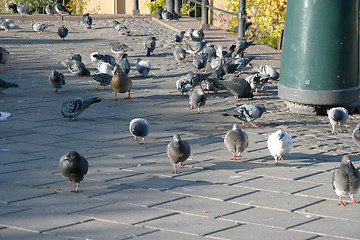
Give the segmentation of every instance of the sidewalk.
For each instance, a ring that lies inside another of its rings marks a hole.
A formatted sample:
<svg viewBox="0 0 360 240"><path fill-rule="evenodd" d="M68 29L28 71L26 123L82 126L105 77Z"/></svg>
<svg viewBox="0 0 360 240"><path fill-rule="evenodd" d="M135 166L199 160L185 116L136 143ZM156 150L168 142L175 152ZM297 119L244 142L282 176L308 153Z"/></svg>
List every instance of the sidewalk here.
<svg viewBox="0 0 360 240"><path fill-rule="evenodd" d="M359 115L351 115L345 132L332 135L327 116L303 116L290 113L282 100L277 97L277 83L269 83L261 93L243 102L266 106L268 112L255 122L260 128L244 128L251 142L239 161L230 160L231 154L225 148L223 141L225 134L238 119L222 116L223 111L239 104L229 92L210 93L201 114L189 110L188 100L175 89L175 81L193 69L192 60L188 56L183 63L177 63L172 56L171 36L175 30L187 30L188 26L200 27L200 21L185 17L168 23L146 17L126 18L124 22L134 34L130 37L118 37L110 21L121 16L96 19L92 30L85 30L77 20L60 23L55 15L50 27L42 34L35 34L27 17L15 22L21 27L0 35L0 46L8 50L12 56L0 78L21 85L17 88L4 90L5 95L0 95L0 111L9 112L14 116L0 123L0 239L185 239L342 239L360 239L360 217L358 204L349 204L345 207L337 206L338 199L331 185L332 174L343 154L351 154L355 166L359 167L358 147L352 141L351 132L359 121ZM96 82L90 78L74 78L58 61L66 59L70 53L80 53L86 66L95 74L95 67L91 65L89 54L94 51L111 54L109 46L110 41L121 41L133 50L128 52L131 69L129 76L133 80L132 99L112 102L113 92L109 86L104 90L95 90ZM86 157L90 165L88 173L80 185L80 193L72 193L73 188L60 174L58 164L60 157L71 150L76 150ZM281 128L293 135L294 148L277 167L267 149L266 143L267 135ZM192 154L178 174L171 174L172 167L166 156L166 146L176 132L191 145ZM93 105L80 115L77 122L66 121L60 114L61 104L70 98L99 96L103 101ZM263 45L257 44L248 48L244 55L255 56L254 62L280 68L280 52ZM134 143L128 129L129 121L136 117L146 118L152 126L144 145ZM229 46L237 36L216 28L212 28L204 34L209 43ZM66 82L60 95L55 94L47 81L52 67L65 74ZM151 62L152 68L148 78L141 78L134 64L139 57ZM143 43L150 33L158 39L154 56L146 57ZM61 24L69 28L69 36L63 41L55 34ZM35 21L37 16L29 16Z"/></svg>

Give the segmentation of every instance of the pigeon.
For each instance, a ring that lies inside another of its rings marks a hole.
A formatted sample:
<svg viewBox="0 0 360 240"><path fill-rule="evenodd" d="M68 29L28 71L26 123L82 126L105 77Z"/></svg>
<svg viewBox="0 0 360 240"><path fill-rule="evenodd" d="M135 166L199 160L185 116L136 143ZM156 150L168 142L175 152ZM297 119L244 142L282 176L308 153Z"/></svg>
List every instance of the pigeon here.
<svg viewBox="0 0 360 240"><path fill-rule="evenodd" d="M271 79L272 80L277 80L279 78L279 74L274 67L273 67L269 65L262 65L254 64L250 63L249 65L254 69L260 73L262 77L267 77Z"/></svg>
<svg viewBox="0 0 360 240"><path fill-rule="evenodd" d="M186 45L186 50L190 55L190 57L194 57L197 54L201 53L201 52L206 45L206 41L202 40L204 41L197 41L189 42L191 43Z"/></svg>
<svg viewBox="0 0 360 240"><path fill-rule="evenodd" d="M96 97L95 97L93 98L79 98L71 99L63 103L61 111L62 115L66 118L70 118L70 121L76 121L78 116L86 109L91 105L95 103L97 103L101 101L102 100Z"/></svg>
<svg viewBox="0 0 360 240"><path fill-rule="evenodd" d="M121 56L118 64L123 71L124 73L129 74L130 70L130 64L128 59L128 55L127 53L123 53L122 56Z"/></svg>
<svg viewBox="0 0 360 240"><path fill-rule="evenodd" d="M113 76L105 73L101 73L92 75L91 76L96 82L98 82L97 87L96 85L96 89L98 89L99 85L104 87L104 88L110 84L112 77Z"/></svg>
<svg viewBox="0 0 360 240"><path fill-rule="evenodd" d="M209 77L204 80L206 87L206 88L208 91L209 94L209 91L214 91L216 93L218 91L223 89L221 83L220 85L220 80L216 77Z"/></svg>
<svg viewBox="0 0 360 240"><path fill-rule="evenodd" d="M143 77L147 77L148 74L151 68L151 64L147 61L141 59L137 59L136 65L137 69L137 70L141 75Z"/></svg>
<svg viewBox="0 0 360 240"><path fill-rule="evenodd" d="M6 19L0 19L0 28L4 29L4 33L7 33L11 27L10 26L8 22L6 21L4 20Z"/></svg>
<svg viewBox="0 0 360 240"><path fill-rule="evenodd" d="M61 61L61 62L64 66L68 68L68 70L76 77L90 76L90 72L85 66L82 62L75 60L68 60L64 61Z"/></svg>
<svg viewBox="0 0 360 240"><path fill-rule="evenodd" d="M225 46L221 45L215 45L214 48L216 52L216 56L221 59L225 58L227 55L227 51L225 50Z"/></svg>
<svg viewBox="0 0 360 240"><path fill-rule="evenodd" d="M12 19L4 19L4 20L7 24L10 29L18 28L18 26L16 26L16 25Z"/></svg>
<svg viewBox="0 0 360 240"><path fill-rule="evenodd" d="M175 44L180 44L182 41L184 37L185 33L185 31L180 31L182 32L177 32L172 35L172 40L173 40Z"/></svg>
<svg viewBox="0 0 360 240"><path fill-rule="evenodd" d="M244 57L244 53L245 49L252 45L253 45L253 41L251 42L249 42L241 40L236 40L229 48L229 53L231 53L231 56L235 58L242 57L240 58Z"/></svg>
<svg viewBox="0 0 360 240"><path fill-rule="evenodd" d="M67 14L71 15L71 14L67 8L63 5L61 4L59 0L57 0L55 3L54 7L56 12L61 15L66 13Z"/></svg>
<svg viewBox="0 0 360 240"><path fill-rule="evenodd" d="M171 21L174 17L172 13L168 11L166 10L168 9L164 9L162 12L162 18L166 20L166 22L167 22Z"/></svg>
<svg viewBox="0 0 360 240"><path fill-rule="evenodd" d="M65 79L63 74L58 72L54 69L53 69L51 74L49 76L49 82L52 87L56 89L55 92L58 94L60 94L60 90L59 89L63 87L61 86L66 84Z"/></svg>
<svg viewBox="0 0 360 240"><path fill-rule="evenodd" d="M51 15L55 14L54 13L54 7L52 6L53 5L47 4L45 8L45 10L46 14Z"/></svg>
<svg viewBox="0 0 360 240"><path fill-rule="evenodd" d="M342 127L345 123L346 124L348 117L348 111L343 107L333 107L335 108L331 108L328 113L328 117L332 126L332 134L335 134L335 127L337 124L340 128L339 132L343 132Z"/></svg>
<svg viewBox="0 0 360 240"><path fill-rule="evenodd" d="M100 62L102 62L110 64L112 66L114 66L116 62L115 58L112 56L107 54L103 54L99 52L94 52L90 54L90 58L92 63L96 65Z"/></svg>
<svg viewBox="0 0 360 240"><path fill-rule="evenodd" d="M176 87L178 91L182 94L183 97L184 93L188 94L188 92L190 92L193 88L189 79L185 77L182 78L176 81Z"/></svg>
<svg viewBox="0 0 360 240"><path fill-rule="evenodd" d="M11 113L5 112L0 112L0 121L6 120L8 118L12 116Z"/></svg>
<svg viewBox="0 0 360 240"><path fill-rule="evenodd" d="M146 56L150 56L150 54L153 54L154 49L155 51L156 43L156 39L157 41L156 37L149 37L145 42L145 50L147 50Z"/></svg>
<svg viewBox="0 0 360 240"><path fill-rule="evenodd" d="M175 47L173 53L174 56L177 61L178 62L182 62L185 58L186 56L186 52L183 48L179 47Z"/></svg>
<svg viewBox="0 0 360 240"><path fill-rule="evenodd" d="M199 90L194 90L190 92L189 97L190 110L193 110L194 107L197 107L198 111L197 113L199 114L200 112L200 107L205 105L207 98L207 94L201 89Z"/></svg>
<svg viewBox="0 0 360 240"><path fill-rule="evenodd" d="M193 65L197 71L204 71L205 69L206 64L208 59L208 54L206 53L202 55L200 55L194 58L192 64L193 62Z"/></svg>
<svg viewBox="0 0 360 240"><path fill-rule="evenodd" d="M61 173L62 176L66 179L68 179L74 186L74 181L76 185L76 189L72 192L80 192L79 187L80 182L84 179L84 175L86 175L87 174L89 165L87 160L86 160L84 156L80 155L77 151L71 151L66 154L60 158L59 166Z"/></svg>
<svg viewBox="0 0 360 240"><path fill-rule="evenodd" d="M120 42L111 42L110 44L110 48L111 52L112 52L117 55L114 57L119 57L125 52L130 48L126 45Z"/></svg>
<svg viewBox="0 0 360 240"><path fill-rule="evenodd" d="M0 64L2 64L1 72L2 71L4 71L5 65L7 61L8 61L10 57L10 53L4 48L0 47Z"/></svg>
<svg viewBox="0 0 360 240"><path fill-rule="evenodd" d="M81 62L82 62L82 58L80 54L72 54L72 53L68 56L68 60L75 60Z"/></svg>
<svg viewBox="0 0 360 240"><path fill-rule="evenodd" d="M267 140L267 146L271 155L273 156L275 160L275 164L281 164L277 161L279 160L283 160L284 159L283 155L289 153L293 145L292 136L288 133L283 130L278 130L275 132L270 134Z"/></svg>
<svg viewBox="0 0 360 240"><path fill-rule="evenodd" d="M237 58L232 61L231 60L231 64L238 65L236 69L238 71L243 71L244 68L254 59L256 58L252 56L251 57Z"/></svg>
<svg viewBox="0 0 360 240"><path fill-rule="evenodd" d="M17 10L22 16L26 14L30 14L30 11L28 7L24 4L20 2L19 4L18 2L17 9Z"/></svg>
<svg viewBox="0 0 360 240"><path fill-rule="evenodd" d="M210 69L217 71L218 71L218 72L220 76L224 74L225 74L223 70L223 67L226 62L226 59L222 58L217 58L213 60L210 63Z"/></svg>
<svg viewBox="0 0 360 240"><path fill-rule="evenodd" d="M128 96L124 98L127 99L131 99L130 92L130 91L132 87L132 81L126 73L124 73L118 64L115 64L114 70L114 74L110 83L111 86L114 91L114 96L115 94L113 101L118 101L117 97L117 93L124 93L128 92Z"/></svg>
<svg viewBox="0 0 360 240"><path fill-rule="evenodd" d="M129 128L130 133L134 136L134 142L138 142L137 136L142 138L142 140L140 144L144 144L145 142L145 138L148 134L149 132L150 124L146 119L140 118L135 118L130 121Z"/></svg>
<svg viewBox="0 0 360 240"><path fill-rule="evenodd" d="M214 47L214 45L209 45L211 46L205 46L202 51L201 53L203 54L207 53L208 55L208 60L209 62L213 61L216 57L216 51Z"/></svg>
<svg viewBox="0 0 360 240"><path fill-rule="evenodd" d="M58 29L57 35L58 34L61 39L64 40L65 38L66 36L67 38L68 33L68 29L66 27L62 26Z"/></svg>
<svg viewBox="0 0 360 240"><path fill-rule="evenodd" d="M32 23L32 27L34 31L35 31L39 34L40 34L47 28L47 24L44 22L34 22L36 23Z"/></svg>
<svg viewBox="0 0 360 240"><path fill-rule="evenodd" d="M257 93L259 88L263 88L265 83L271 78L266 77L262 77L259 73L255 73L255 74L250 75L245 78L245 80L249 83L252 90L256 95Z"/></svg>
<svg viewBox="0 0 360 240"><path fill-rule="evenodd" d="M176 167L182 167L183 165L182 163L186 161L189 158L191 151L189 143L186 141L182 140L179 134L175 134L173 137L172 141L167 145L167 152L166 150L167 155L170 160L171 164L173 164L174 168L173 174L174 173L179 173Z"/></svg>
<svg viewBox="0 0 360 240"><path fill-rule="evenodd" d="M235 77L231 77L227 79L220 82L222 86L223 86L235 97L237 101L241 101L241 98L253 98L253 93L251 92L251 88L249 83L245 80L240 78Z"/></svg>
<svg viewBox="0 0 360 240"><path fill-rule="evenodd" d="M356 145L360 147L360 124L357 124L356 128L354 129L352 135L353 139L356 144Z"/></svg>
<svg viewBox="0 0 360 240"><path fill-rule="evenodd" d="M193 29L191 32L190 37L192 41L196 41L198 42L204 40L204 31L201 27L200 29Z"/></svg>
<svg viewBox="0 0 360 240"><path fill-rule="evenodd" d="M0 78L0 93L2 93L2 91L8 88L15 87L19 87L19 85L15 83L8 82Z"/></svg>
<svg viewBox="0 0 360 240"><path fill-rule="evenodd" d="M241 153L247 148L249 143L248 136L245 132L241 130L239 123L235 123L230 131L226 134L224 139L224 143L229 152L233 153L233 158L232 156L231 160L236 160L240 158L241 157Z"/></svg>
<svg viewBox="0 0 360 240"><path fill-rule="evenodd" d="M164 19L162 17L162 13L163 9L162 6L159 6L156 10L156 12L158 16L159 19Z"/></svg>
<svg viewBox="0 0 360 240"><path fill-rule="evenodd" d="M97 64L97 68L100 73L104 73L106 74L113 75L114 73L114 68L111 64L104 62L98 62Z"/></svg>
<svg viewBox="0 0 360 240"><path fill-rule="evenodd" d="M241 120L244 127L248 127L245 125L245 121L252 124L253 127L259 127L253 123L252 122L257 119L261 117L264 112L266 112L266 108L263 106L256 106L252 104L243 104L235 108L235 110L238 114L234 116L240 120Z"/></svg>
<svg viewBox="0 0 360 240"><path fill-rule="evenodd" d="M195 73L189 73L184 77L187 78L190 82L190 83L193 87L200 86L201 88L201 82L207 79L212 73L203 73L197 72Z"/></svg>
<svg viewBox="0 0 360 240"><path fill-rule="evenodd" d="M81 21L84 26L85 29L91 29L92 27L92 19L89 15L89 13L87 13L83 15Z"/></svg>
<svg viewBox="0 0 360 240"><path fill-rule="evenodd" d="M9 11L13 14L18 13L17 9L17 5L14 3L10 3L8 6Z"/></svg>
<svg viewBox="0 0 360 240"><path fill-rule="evenodd" d="M354 195L357 193L360 186L360 176L359 169L356 169L353 165L350 159L350 155L344 155L341 160L340 167L333 174L332 182L333 188L334 188L336 193L339 197L339 201L338 205L340 205L345 206L346 204L342 201L342 197L346 196L350 196L351 200L351 203L357 203L354 198Z"/></svg>
<svg viewBox="0 0 360 240"><path fill-rule="evenodd" d="M124 25L116 21L112 22L114 23L114 29L116 30L120 37L121 36L131 36L131 31Z"/></svg>

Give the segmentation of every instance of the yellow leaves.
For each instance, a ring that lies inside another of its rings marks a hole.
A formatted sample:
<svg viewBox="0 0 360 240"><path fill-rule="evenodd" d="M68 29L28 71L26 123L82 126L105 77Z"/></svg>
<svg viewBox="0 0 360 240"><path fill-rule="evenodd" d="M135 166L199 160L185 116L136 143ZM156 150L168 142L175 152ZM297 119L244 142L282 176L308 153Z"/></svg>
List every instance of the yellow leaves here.
<svg viewBox="0 0 360 240"><path fill-rule="evenodd" d="M181 14L187 15L191 14L189 13L195 10L195 6L191 7L190 6L190 1L185 1L187 2L184 2L180 10Z"/></svg>
<svg viewBox="0 0 360 240"><path fill-rule="evenodd" d="M150 1L150 2L148 1L145 3L146 5L149 9L151 14L156 14L156 9L160 6L162 6L164 9L166 5L166 0L156 0L154 1Z"/></svg>

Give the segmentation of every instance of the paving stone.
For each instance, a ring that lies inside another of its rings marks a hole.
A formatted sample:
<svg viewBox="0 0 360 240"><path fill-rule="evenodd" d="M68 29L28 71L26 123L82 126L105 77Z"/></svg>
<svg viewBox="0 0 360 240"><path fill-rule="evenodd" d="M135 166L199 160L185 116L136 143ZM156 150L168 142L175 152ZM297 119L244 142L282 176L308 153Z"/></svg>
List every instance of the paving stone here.
<svg viewBox="0 0 360 240"><path fill-rule="evenodd" d="M192 234L182 233L171 231L161 230L157 230L159 231L154 231L149 233L138 236L136 236L136 239L142 240L143 239L169 239L174 238L178 240L199 240L204 239L204 237Z"/></svg>
<svg viewBox="0 0 360 240"><path fill-rule="evenodd" d="M39 233L16 228L8 228L6 227L2 229L0 227L0 237L3 239L13 239L32 240L45 239L64 240L75 240L76 238L60 236L52 235L54 234L43 233Z"/></svg>

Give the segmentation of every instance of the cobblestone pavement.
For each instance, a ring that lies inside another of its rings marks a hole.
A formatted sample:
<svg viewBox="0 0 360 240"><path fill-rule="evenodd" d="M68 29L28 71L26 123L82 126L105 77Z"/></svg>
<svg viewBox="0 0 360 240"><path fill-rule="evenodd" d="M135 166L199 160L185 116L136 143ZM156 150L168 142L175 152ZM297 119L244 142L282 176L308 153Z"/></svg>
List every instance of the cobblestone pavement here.
<svg viewBox="0 0 360 240"><path fill-rule="evenodd" d="M264 91L244 103L263 104L268 112L255 122L260 128L243 128L249 136L250 143L241 160L233 161L223 142L223 136L238 119L223 116L224 110L239 105L228 92L210 93L201 114L189 110L188 100L175 89L175 81L187 73L193 71L192 61L188 56L183 63L177 63L173 58L170 38L174 30L199 25L197 21L186 18L168 23L169 28L155 19L147 18L125 19L125 23L133 32L133 36L119 38L112 27L111 20L96 20L92 30L84 30L78 21L52 23L43 34L36 34L31 28L31 22L17 22L20 28L1 33L0 45L8 50L12 56L0 78L20 84L20 88L8 89L0 96L1 110L12 113L13 117L1 122L0 171L0 239L7 239L239 239L360 239L360 223L359 204L349 204L345 207L337 206L338 199L331 185L332 172L336 169L343 154L353 154L354 165L359 166L358 147L352 142L351 131L359 121L359 115L351 115L345 132L332 135L327 116L305 116L289 113L283 101L277 97L277 82L268 83ZM132 99L112 103L113 93L111 88L95 90L96 82L90 78L75 78L59 62L72 53L80 53L86 66L95 74L95 67L91 65L89 54L94 51L111 54L109 46L110 41L120 41L132 48L128 53L132 68L129 75L133 81ZM76 150L85 156L90 164L89 171L80 187L81 193L72 193L73 188L61 177L58 166L59 158L69 150ZM174 175L165 153L167 144L175 133L181 133L183 139L191 144L192 154L179 174ZM284 129L293 135L294 148L277 167L267 149L266 136L278 129ZM91 106L74 122L67 121L59 114L62 103L71 97L102 97L102 102ZM129 121L137 116L149 119L151 130L145 145L135 144L128 130ZM246 51L246 56L256 56L255 62L280 67L280 53L268 47L257 44ZM52 68L64 73L67 82L60 95L55 94L47 81ZM148 78L141 78L134 67L138 57L151 61L152 69ZM146 58L143 44L145 38L153 33L157 38L157 48L152 56ZM214 29L205 33L210 44L228 41L223 30ZM64 42L56 34L59 25L65 25L71 31Z"/></svg>

